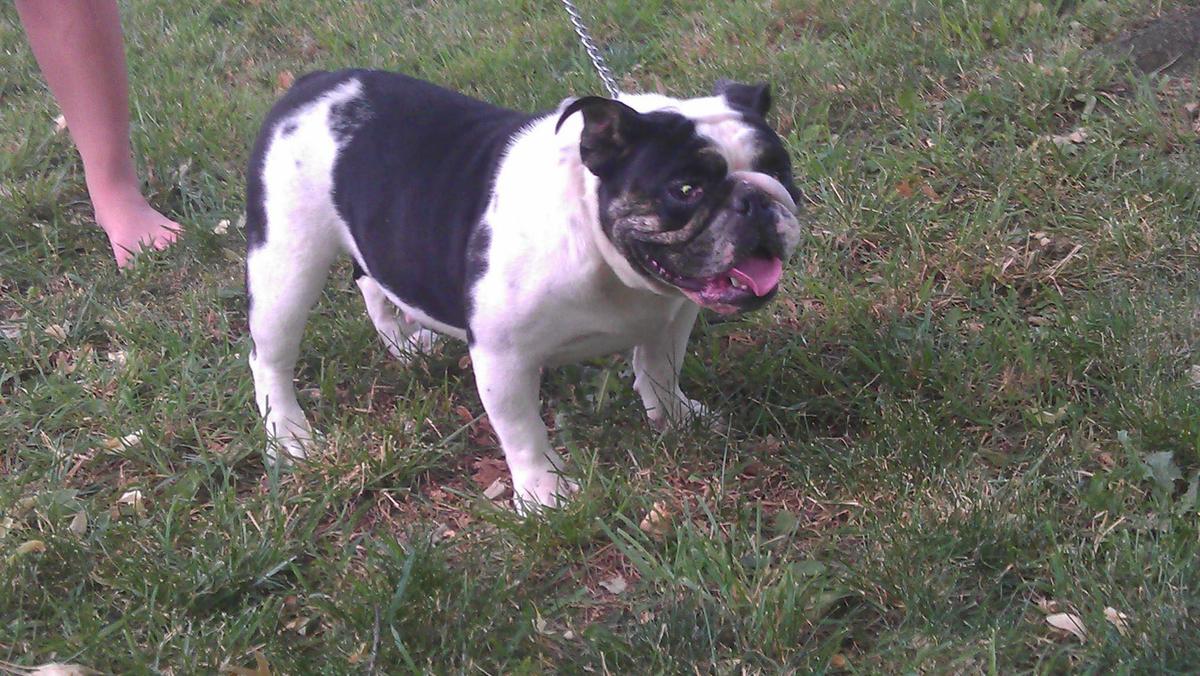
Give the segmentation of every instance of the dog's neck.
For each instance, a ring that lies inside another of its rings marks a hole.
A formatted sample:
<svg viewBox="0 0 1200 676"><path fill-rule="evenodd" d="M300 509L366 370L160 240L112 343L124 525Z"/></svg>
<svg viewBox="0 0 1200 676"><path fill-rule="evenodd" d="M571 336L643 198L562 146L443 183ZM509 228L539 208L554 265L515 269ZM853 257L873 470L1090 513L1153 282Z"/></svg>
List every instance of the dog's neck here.
<svg viewBox="0 0 1200 676"><path fill-rule="evenodd" d="M622 284L632 289L660 295L679 295L656 284L637 271L629 261L621 254L605 232L600 217L599 192L600 180L583 165L579 152L580 136L582 129L582 115L577 115L567 119L556 133L554 127L558 117L557 112L535 123L528 136L537 136L536 143L541 147L550 148L557 164L567 177L568 189L564 204L566 217L585 226L573 231L586 233L587 241L577 243L594 248L611 271Z"/></svg>

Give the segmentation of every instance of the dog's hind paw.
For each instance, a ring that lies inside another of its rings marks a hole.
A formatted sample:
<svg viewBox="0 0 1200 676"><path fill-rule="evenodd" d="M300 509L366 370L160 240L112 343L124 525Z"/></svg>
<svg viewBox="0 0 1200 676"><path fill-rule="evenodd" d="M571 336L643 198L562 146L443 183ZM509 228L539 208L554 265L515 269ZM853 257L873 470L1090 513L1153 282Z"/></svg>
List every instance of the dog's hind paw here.
<svg viewBox="0 0 1200 676"><path fill-rule="evenodd" d="M676 402L674 406L664 406L646 410L651 426L655 429L661 431L680 428L695 422L704 422L712 420L713 414L705 405L696 400L685 398Z"/></svg>
<svg viewBox="0 0 1200 676"><path fill-rule="evenodd" d="M513 501L517 512L523 516L535 515L545 509L556 509L564 506L579 490L578 484L568 479L558 472L552 470L541 472L531 473L521 477L514 475L514 488Z"/></svg>

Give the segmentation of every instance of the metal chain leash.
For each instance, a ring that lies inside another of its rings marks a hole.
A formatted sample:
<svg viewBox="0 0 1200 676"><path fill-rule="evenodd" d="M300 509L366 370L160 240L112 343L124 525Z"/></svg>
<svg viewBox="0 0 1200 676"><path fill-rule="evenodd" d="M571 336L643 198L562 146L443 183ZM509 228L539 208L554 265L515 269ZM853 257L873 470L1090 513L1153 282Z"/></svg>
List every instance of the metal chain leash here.
<svg viewBox="0 0 1200 676"><path fill-rule="evenodd" d="M578 36L587 54L591 60L610 97L615 98L621 94L616 81L591 37L579 11L572 0L562 0L563 5Z"/></svg>

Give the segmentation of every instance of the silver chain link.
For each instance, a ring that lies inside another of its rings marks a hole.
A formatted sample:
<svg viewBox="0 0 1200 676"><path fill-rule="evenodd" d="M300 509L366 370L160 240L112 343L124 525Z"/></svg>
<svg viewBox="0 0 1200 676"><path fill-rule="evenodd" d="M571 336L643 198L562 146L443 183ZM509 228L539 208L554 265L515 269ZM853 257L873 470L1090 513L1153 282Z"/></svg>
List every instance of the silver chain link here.
<svg viewBox="0 0 1200 676"><path fill-rule="evenodd" d="M611 98L616 98L620 93L618 86L597 47L593 41L580 13L572 0L562 0L563 5L569 15L571 23Z"/></svg>

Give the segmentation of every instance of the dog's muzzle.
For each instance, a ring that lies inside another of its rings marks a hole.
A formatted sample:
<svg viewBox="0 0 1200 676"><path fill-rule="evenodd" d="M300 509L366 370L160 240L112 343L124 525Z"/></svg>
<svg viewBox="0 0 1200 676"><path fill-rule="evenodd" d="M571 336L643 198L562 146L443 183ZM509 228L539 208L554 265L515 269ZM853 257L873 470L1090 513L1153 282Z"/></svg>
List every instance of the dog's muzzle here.
<svg viewBox="0 0 1200 676"><path fill-rule="evenodd" d="M779 181L770 175L758 172L739 171L730 173L729 178L737 183L733 197L734 200L741 199L752 199L753 192L763 194L784 207L793 215L797 214L799 208L788 191ZM735 209L739 205L735 201Z"/></svg>

